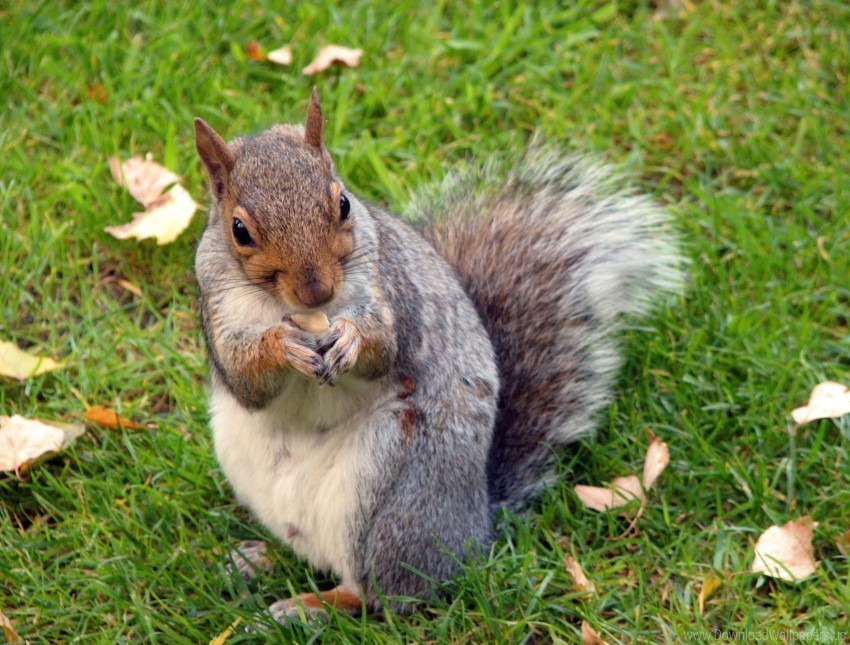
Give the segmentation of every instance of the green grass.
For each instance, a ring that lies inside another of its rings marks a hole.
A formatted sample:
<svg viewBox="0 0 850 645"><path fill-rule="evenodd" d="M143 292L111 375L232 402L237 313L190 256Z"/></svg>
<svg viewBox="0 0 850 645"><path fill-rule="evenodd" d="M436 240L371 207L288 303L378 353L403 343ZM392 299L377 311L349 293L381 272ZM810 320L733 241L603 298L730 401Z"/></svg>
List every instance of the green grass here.
<svg viewBox="0 0 850 645"><path fill-rule="evenodd" d="M69 420L95 404L108 405L157 429L129 432L92 429L65 454L36 469L26 481L0 477L0 607L23 637L34 642L207 642L240 616L246 623L269 603L325 581L284 549L274 551L275 571L250 589L226 576L222 557L238 539L269 537L235 503L213 456L205 420L205 364L194 299L192 260L204 215L171 246L115 240L102 229L127 220L137 205L108 177L107 156L151 153L179 173L196 200L206 202L205 178L194 151L191 121L198 114L228 137L303 118L310 87L317 84L329 122L327 138L341 173L358 193L401 211L410 193L464 159L522 145L533 131L626 167L639 187L671 207L692 263L683 297L624 337L628 358L618 397L601 422L598 440L578 446L564 459L564 476L526 517L507 521L488 561L463 573L451 598L407 618L332 618L326 625L278 627L281 638L321 641L573 641L584 618L610 642L681 642L689 631L821 631L822 640L850 623L850 568L833 541L850 528L850 426L823 420L793 432L788 413L825 377L850 384L850 259L850 146L850 9L839 1L694 2L694 10L659 18L651 2L578 0L566 8L510 2L425 2L400 10L387 2L291 3L233 2L225 12L181 2L13 2L0 7L0 337L66 362L64 369L23 382L0 381L0 413ZM574 483L596 484L639 469L647 427L668 443L673 457L634 530L623 537L628 521L583 509L571 489ZM749 574L752 544L761 530L808 513L820 522L815 537L817 576L794 586ZM299 73L323 43L349 44L366 50L362 66L306 78ZM247 61L242 46L255 39L268 50L291 42L296 62L288 69ZM595 596L575 594L562 562L565 554L575 555L599 589ZM700 614L697 597L707 574L726 582ZM126 279L143 291L140 297L119 286Z"/></svg>

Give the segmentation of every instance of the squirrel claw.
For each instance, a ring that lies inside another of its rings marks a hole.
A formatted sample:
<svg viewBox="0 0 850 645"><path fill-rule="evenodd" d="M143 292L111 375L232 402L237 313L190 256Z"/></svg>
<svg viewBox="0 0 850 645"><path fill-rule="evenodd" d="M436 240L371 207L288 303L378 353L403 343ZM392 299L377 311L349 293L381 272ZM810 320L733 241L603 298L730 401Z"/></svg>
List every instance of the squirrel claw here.
<svg viewBox="0 0 850 645"><path fill-rule="evenodd" d="M336 319L323 337L319 339L318 352L324 359L324 366L321 379L325 384L332 385L340 375L352 369L359 355L362 339L360 333L353 322L347 318L341 317Z"/></svg>

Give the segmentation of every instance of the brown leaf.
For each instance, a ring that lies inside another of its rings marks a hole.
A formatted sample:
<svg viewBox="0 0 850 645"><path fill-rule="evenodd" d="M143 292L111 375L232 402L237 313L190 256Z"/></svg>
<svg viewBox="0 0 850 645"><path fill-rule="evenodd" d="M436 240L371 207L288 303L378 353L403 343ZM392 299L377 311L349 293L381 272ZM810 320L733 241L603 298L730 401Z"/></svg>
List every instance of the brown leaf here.
<svg viewBox="0 0 850 645"><path fill-rule="evenodd" d="M354 49L337 45L328 45L320 49L320 50L315 58L308 66L303 69L303 74L308 75L313 75L319 72L326 70L335 64L344 65L350 67L358 67L364 50L358 49Z"/></svg>
<svg viewBox="0 0 850 645"><path fill-rule="evenodd" d="M827 381L819 384L813 390L806 406L794 409L791 414L795 422L799 425L815 420L825 418L836 418L850 413L850 388L840 383Z"/></svg>
<svg viewBox="0 0 850 645"><path fill-rule="evenodd" d="M839 536L835 539L837 548L841 554L845 557L850 556L850 529L848 531Z"/></svg>
<svg viewBox="0 0 850 645"><path fill-rule="evenodd" d="M751 571L762 573L771 577L793 582L809 577L815 572L818 563L815 559L812 543L813 529L816 525L808 515L797 520L793 520L780 527L775 525L767 529L758 539L755 546L755 556Z"/></svg>
<svg viewBox="0 0 850 645"><path fill-rule="evenodd" d="M37 463L54 455L66 447L85 431L84 426L77 424L67 424L28 419L17 415L10 417L0 415L0 471L13 471L19 476L30 469Z"/></svg>
<svg viewBox="0 0 850 645"><path fill-rule="evenodd" d="M99 405L88 409L84 415L86 419L104 427L112 429L138 429L143 427L125 418L118 415L115 411Z"/></svg>
<svg viewBox="0 0 850 645"><path fill-rule="evenodd" d="M266 60L266 57L262 50L261 45L256 41L251 41L245 45L244 50L249 60L256 61L262 61Z"/></svg>
<svg viewBox="0 0 850 645"><path fill-rule="evenodd" d="M669 450L666 444L650 433L650 442L645 459L643 469L643 476L642 481L644 489L649 490L653 485L657 478L664 470L668 464L670 459Z"/></svg>
<svg viewBox="0 0 850 645"><path fill-rule="evenodd" d="M9 618L0 610L0 626L4 634L6 642L10 645L16 645L19 643L23 643L23 639L18 634L15 630Z"/></svg>
<svg viewBox="0 0 850 645"><path fill-rule="evenodd" d="M581 637L583 645L608 645L591 626L586 621L582 621L581 628Z"/></svg>
<svg viewBox="0 0 850 645"><path fill-rule="evenodd" d="M703 615L705 602L711 598L723 585L723 580L711 574L708 574L703 581L698 598L699 613Z"/></svg>
<svg viewBox="0 0 850 645"><path fill-rule="evenodd" d="M625 477L618 477L605 487L595 487L580 485L573 486L575 491L581 501L588 507L594 510L601 511L619 508L635 500L645 503L646 498L638 478L634 475Z"/></svg>
<svg viewBox="0 0 850 645"><path fill-rule="evenodd" d="M596 590L594 583L587 578L577 560L571 556L565 556L565 568L574 580L574 587L575 591L594 593Z"/></svg>
<svg viewBox="0 0 850 645"><path fill-rule="evenodd" d="M0 341L0 375L17 379L22 381L29 377L36 376L60 367L63 365L49 358L32 355L22 350L15 343Z"/></svg>
<svg viewBox="0 0 850 645"><path fill-rule="evenodd" d="M108 95L102 83L99 82L95 83L89 83L87 86L87 94L89 99L100 104L105 104L108 99Z"/></svg>
<svg viewBox="0 0 850 645"><path fill-rule="evenodd" d="M285 46L269 52L266 57L268 61L283 66L287 66L292 63L293 57L291 47Z"/></svg>

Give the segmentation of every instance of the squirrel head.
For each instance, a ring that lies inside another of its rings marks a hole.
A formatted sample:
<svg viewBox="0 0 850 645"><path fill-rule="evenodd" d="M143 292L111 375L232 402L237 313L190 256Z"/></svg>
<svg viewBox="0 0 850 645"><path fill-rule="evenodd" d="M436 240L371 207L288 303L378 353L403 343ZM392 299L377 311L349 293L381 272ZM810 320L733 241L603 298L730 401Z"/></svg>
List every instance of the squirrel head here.
<svg viewBox="0 0 850 645"><path fill-rule="evenodd" d="M323 142L323 118L317 94L314 88L307 112L306 126L276 126L256 136L240 138L228 144L202 119L195 119L196 147L209 175L214 207L210 225L220 225L232 255L241 265L248 280L271 293L295 310L318 307L332 300L342 287L344 263L354 250L354 214L340 182L335 176L332 160Z"/></svg>

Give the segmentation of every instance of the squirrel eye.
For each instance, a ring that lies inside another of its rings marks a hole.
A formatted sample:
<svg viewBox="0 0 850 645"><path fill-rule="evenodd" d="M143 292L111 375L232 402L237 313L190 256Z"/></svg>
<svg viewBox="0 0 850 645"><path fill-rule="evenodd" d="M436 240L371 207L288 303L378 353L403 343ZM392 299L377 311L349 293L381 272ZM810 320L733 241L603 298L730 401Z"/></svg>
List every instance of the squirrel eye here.
<svg viewBox="0 0 850 645"><path fill-rule="evenodd" d="M241 246L249 246L253 245L253 241L245 224L238 218L233 219L232 229L235 240Z"/></svg>
<svg viewBox="0 0 850 645"><path fill-rule="evenodd" d="M344 194L340 194L340 221L343 222L347 221L349 217L350 207L350 203L348 199Z"/></svg>

